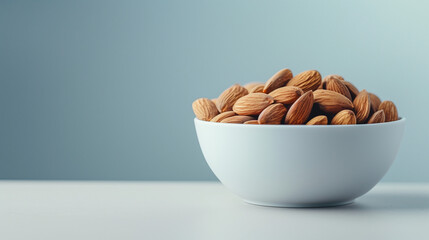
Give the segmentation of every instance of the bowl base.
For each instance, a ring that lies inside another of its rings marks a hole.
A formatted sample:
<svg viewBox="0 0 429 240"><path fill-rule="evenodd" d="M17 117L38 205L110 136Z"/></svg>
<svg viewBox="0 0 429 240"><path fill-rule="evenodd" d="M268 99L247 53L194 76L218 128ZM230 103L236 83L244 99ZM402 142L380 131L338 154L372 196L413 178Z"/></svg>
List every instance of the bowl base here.
<svg viewBox="0 0 429 240"><path fill-rule="evenodd" d="M330 207L334 207L347 205L353 203L353 199L352 201L339 202L315 204L300 204L276 203L259 202L251 201L244 199L244 202L254 205L269 207L291 208L315 208Z"/></svg>

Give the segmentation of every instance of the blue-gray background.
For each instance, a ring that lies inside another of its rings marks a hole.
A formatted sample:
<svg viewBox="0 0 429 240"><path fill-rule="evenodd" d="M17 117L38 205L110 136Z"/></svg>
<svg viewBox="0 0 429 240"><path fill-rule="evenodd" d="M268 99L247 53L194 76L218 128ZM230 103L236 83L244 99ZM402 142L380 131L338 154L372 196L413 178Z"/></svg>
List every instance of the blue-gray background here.
<svg viewBox="0 0 429 240"><path fill-rule="evenodd" d="M318 69L323 75L335 73L340 74L360 88L375 92L383 99L392 99L397 105L401 115L408 118L406 133L397 160L383 181L429 181L429 126L428 122L429 54L428 2L420 1L154 1L1 1L0 2L0 179L82 179L119 180L216 180L207 166L199 149L193 125L192 101L199 97L216 97L222 90L236 82L264 81L281 68L289 67L296 73L309 69Z"/></svg>

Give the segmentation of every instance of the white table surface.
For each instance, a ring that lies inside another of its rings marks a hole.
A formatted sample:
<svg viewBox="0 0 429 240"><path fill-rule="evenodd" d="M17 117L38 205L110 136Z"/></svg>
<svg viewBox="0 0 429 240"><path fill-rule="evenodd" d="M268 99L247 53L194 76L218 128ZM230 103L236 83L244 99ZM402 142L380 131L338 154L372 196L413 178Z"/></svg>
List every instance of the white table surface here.
<svg viewBox="0 0 429 240"><path fill-rule="evenodd" d="M351 205L333 208L296 209L263 207L247 204L229 192L220 183L198 182L70 182L0 181L0 240L19 239L33 240L96 239L197 239L201 240L212 239L363 239L429 239L429 184L380 184L366 195L358 199Z"/></svg>

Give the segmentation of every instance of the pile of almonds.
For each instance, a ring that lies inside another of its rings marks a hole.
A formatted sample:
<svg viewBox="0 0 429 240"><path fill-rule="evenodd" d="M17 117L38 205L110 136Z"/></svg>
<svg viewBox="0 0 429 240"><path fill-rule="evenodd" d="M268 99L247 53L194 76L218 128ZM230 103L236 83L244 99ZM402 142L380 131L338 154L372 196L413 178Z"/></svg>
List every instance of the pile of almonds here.
<svg viewBox="0 0 429 240"><path fill-rule="evenodd" d="M354 85L338 75L328 75L322 80L321 74L315 70L309 70L293 76L290 69L282 69L273 76L265 83L250 83L243 86L236 84L228 88L215 99L201 98L194 101L192 105L194 113L198 119L206 121L227 123L262 124L295 124L320 125L369 124L380 123L399 120L397 109L392 101L382 101L376 95L365 90L359 91Z"/></svg>

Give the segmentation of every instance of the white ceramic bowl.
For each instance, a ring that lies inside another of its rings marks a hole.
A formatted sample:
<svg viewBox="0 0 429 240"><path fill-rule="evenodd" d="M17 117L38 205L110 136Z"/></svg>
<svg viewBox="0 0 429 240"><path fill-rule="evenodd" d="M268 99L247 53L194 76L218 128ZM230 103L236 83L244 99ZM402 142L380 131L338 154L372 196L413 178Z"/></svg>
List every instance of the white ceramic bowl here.
<svg viewBox="0 0 429 240"><path fill-rule="evenodd" d="M386 173L394 160L399 148L405 125L405 118L397 121L379 124L310 126L302 125L262 125L219 123L208 122L195 119L195 125L198 138L203 154L209 166L220 181L229 189L247 202L260 205L283 207L315 207L340 205L350 203L356 198L364 194L374 187Z"/></svg>

